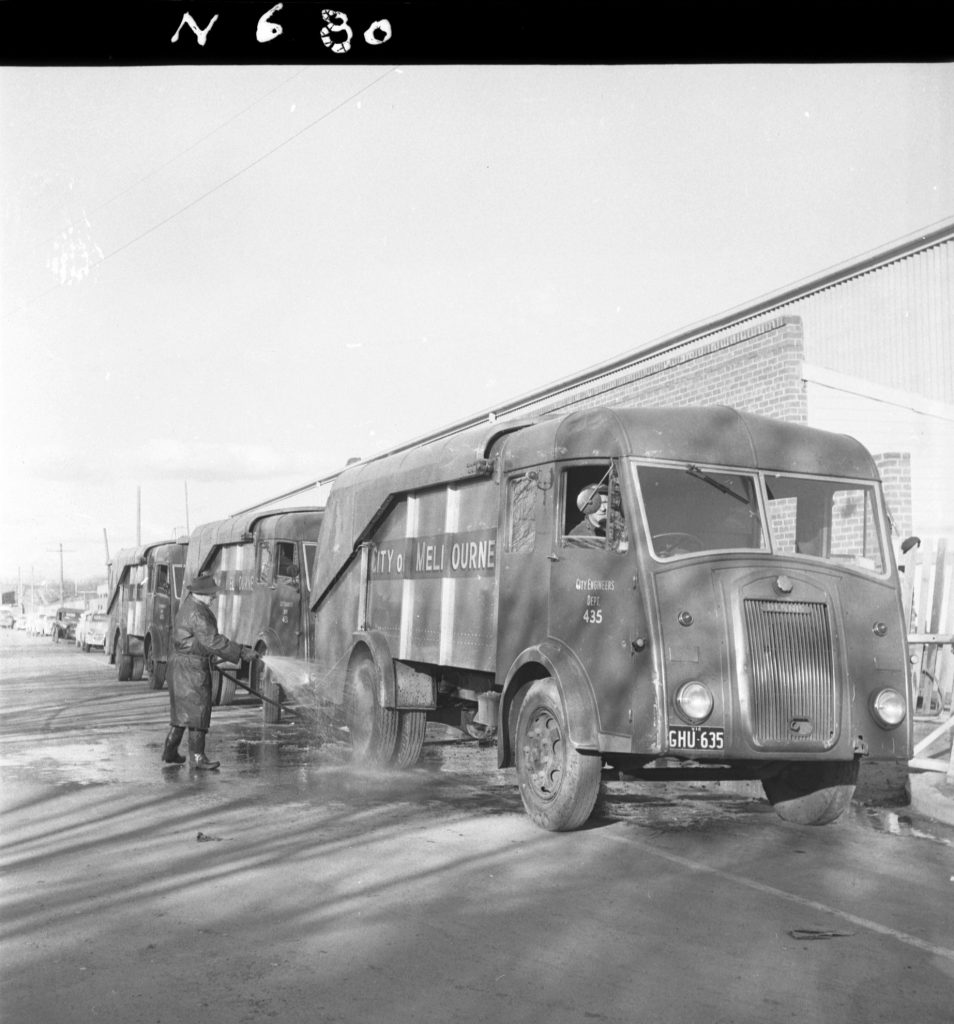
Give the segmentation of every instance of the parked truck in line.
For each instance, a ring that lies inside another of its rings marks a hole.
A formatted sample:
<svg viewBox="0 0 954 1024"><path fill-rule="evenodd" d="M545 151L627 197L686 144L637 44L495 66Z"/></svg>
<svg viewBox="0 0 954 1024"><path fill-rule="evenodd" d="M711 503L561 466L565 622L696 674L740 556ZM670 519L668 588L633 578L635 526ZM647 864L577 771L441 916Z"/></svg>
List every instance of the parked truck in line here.
<svg viewBox="0 0 954 1024"><path fill-rule="evenodd" d="M552 831L577 828L590 817L606 767L640 779L757 779L780 816L809 825L835 820L850 802L861 760L906 762L912 751L912 707L899 588L879 476L870 454L854 439L726 408L612 408L561 413L537 420L493 422L347 468L333 482L321 531L310 603L315 616L315 678L350 732L354 757L380 765L410 766L420 754L427 720L452 721L469 705L477 723L496 730L499 767L514 767L525 809L537 824ZM603 535L580 536L594 491L604 501Z"/></svg>
<svg viewBox="0 0 954 1024"><path fill-rule="evenodd" d="M83 610L82 608L64 606L57 608L52 622L51 635L54 642L62 640L71 641L75 639L76 628Z"/></svg>
<svg viewBox="0 0 954 1024"><path fill-rule="evenodd" d="M241 645L251 646L261 654L306 659L312 658L313 622L307 606L323 509L305 508L252 512L200 525L191 532L185 575L186 585L200 573L212 575L221 588L213 604L219 631ZM219 705L232 703L238 678L263 698L263 719L269 724L280 721L280 702L285 696L273 673L260 661L232 665L224 664L213 670L213 695Z"/></svg>
<svg viewBox="0 0 954 1024"><path fill-rule="evenodd" d="M141 680L145 673L148 689L161 689L165 682L172 641L172 628L181 598L188 540L164 540L158 542L120 550L110 565L110 579L106 610L109 617L105 647L108 663L117 665L117 676L120 681Z"/></svg>

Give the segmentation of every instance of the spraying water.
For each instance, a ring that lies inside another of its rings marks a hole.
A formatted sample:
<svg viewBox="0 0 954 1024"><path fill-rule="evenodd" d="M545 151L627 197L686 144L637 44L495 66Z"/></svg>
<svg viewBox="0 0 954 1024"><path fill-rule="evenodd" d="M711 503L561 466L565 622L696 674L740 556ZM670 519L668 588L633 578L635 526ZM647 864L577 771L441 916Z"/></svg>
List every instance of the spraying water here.
<svg viewBox="0 0 954 1024"><path fill-rule="evenodd" d="M312 706L317 705L317 686L309 663L301 659L265 654L262 658L262 663L282 689L285 701L297 704Z"/></svg>

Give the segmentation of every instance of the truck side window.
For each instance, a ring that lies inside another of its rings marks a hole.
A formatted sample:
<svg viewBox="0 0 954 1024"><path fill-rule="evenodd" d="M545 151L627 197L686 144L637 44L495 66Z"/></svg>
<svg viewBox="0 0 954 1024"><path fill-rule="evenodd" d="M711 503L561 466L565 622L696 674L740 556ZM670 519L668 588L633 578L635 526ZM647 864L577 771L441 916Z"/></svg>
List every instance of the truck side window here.
<svg viewBox="0 0 954 1024"><path fill-rule="evenodd" d="M277 572L278 577L288 580L297 580L299 576L299 569L297 563L296 545L292 542L278 542L276 546Z"/></svg>
<svg viewBox="0 0 954 1024"><path fill-rule="evenodd" d="M526 476L520 476L509 479L509 522L508 549L512 552L533 552L535 533L535 507L536 481Z"/></svg>
<svg viewBox="0 0 954 1024"><path fill-rule="evenodd" d="M271 553L267 543L261 543L259 550L259 581L262 583L268 583L271 579Z"/></svg>
<svg viewBox="0 0 954 1024"><path fill-rule="evenodd" d="M157 593L166 594L170 593L169 584L169 566L165 564L158 564L154 566L154 577L152 590Z"/></svg>
<svg viewBox="0 0 954 1024"><path fill-rule="evenodd" d="M629 546L617 471L613 463L605 462L569 468L563 472L563 505L561 534L563 543L570 546L608 548L624 552Z"/></svg>

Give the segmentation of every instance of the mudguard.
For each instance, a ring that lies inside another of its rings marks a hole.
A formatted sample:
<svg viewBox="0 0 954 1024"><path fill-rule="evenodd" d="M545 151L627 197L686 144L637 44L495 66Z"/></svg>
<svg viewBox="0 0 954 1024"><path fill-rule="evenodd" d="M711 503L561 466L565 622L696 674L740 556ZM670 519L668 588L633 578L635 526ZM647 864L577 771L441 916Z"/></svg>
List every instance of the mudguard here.
<svg viewBox="0 0 954 1024"><path fill-rule="evenodd" d="M526 649L515 659L506 676L500 707L498 738L498 763L502 766L512 763L512 739L509 727L510 712L514 697L528 678L539 678L541 672L529 677L523 670L528 666L539 666L557 683L565 708L570 741L575 748L582 751L599 751L599 724L597 706L591 683L583 667L573 652L559 641L548 639L539 644Z"/></svg>

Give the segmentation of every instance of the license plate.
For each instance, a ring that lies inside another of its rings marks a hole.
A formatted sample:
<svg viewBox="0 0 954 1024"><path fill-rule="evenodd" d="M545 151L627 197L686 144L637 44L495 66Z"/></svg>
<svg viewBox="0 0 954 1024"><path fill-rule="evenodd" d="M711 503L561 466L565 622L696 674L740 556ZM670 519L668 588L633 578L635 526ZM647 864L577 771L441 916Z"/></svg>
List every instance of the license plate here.
<svg viewBox="0 0 954 1024"><path fill-rule="evenodd" d="M724 750L724 728L683 727L669 728L668 737L668 745L672 749L700 751L698 750Z"/></svg>

